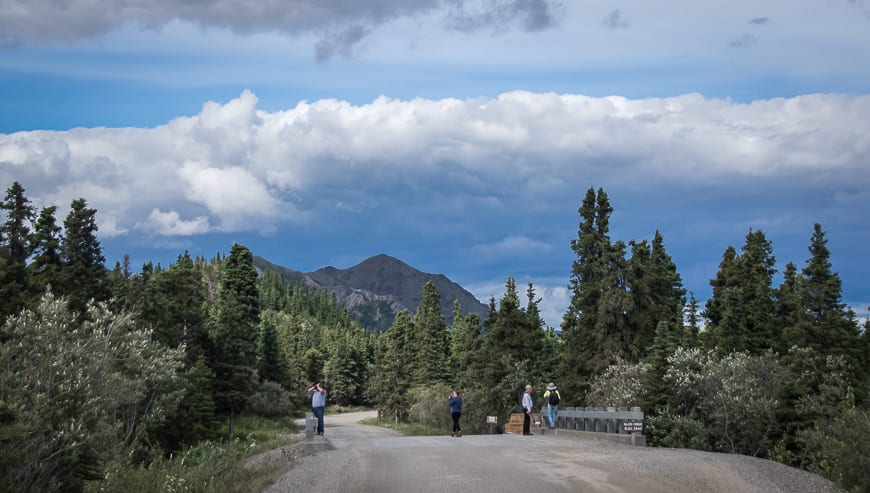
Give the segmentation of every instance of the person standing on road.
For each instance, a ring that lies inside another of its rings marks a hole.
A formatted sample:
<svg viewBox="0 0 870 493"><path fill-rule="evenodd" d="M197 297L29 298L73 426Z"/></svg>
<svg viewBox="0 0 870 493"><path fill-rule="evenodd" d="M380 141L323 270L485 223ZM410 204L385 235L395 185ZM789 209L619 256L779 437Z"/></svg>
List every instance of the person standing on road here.
<svg viewBox="0 0 870 493"><path fill-rule="evenodd" d="M523 435L533 435L530 431L531 417L533 406L533 401L531 396L532 390L532 386L528 383L525 387L525 392L522 399L522 405L524 414L523 423Z"/></svg>
<svg viewBox="0 0 870 493"><path fill-rule="evenodd" d="M551 382L548 384L547 389L543 396L544 400L547 404L549 429L553 429L556 427L558 410L558 406L561 400L561 397L555 384Z"/></svg>
<svg viewBox="0 0 870 493"><path fill-rule="evenodd" d="M461 437L462 434L459 422L462 411L462 405L463 401L459 391L458 390L454 390L448 399L448 403L453 423L453 427L450 436L453 437Z"/></svg>
<svg viewBox="0 0 870 493"><path fill-rule="evenodd" d="M324 413L326 398L326 391L320 383L318 383L308 388L307 391L312 394L311 401L312 411L318 422L317 427L317 435L323 435L324 431Z"/></svg>

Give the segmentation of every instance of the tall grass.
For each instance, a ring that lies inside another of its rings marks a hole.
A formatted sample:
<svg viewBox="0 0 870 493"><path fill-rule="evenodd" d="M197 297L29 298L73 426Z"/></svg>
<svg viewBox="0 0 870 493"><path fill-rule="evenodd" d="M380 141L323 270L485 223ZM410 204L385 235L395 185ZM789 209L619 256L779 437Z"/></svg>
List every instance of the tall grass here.
<svg viewBox="0 0 870 493"><path fill-rule="evenodd" d="M412 423L400 423L396 424L393 420L384 420L376 418L368 418L360 421L359 424L378 426L394 430L405 436L434 436L447 434L449 430L445 428L441 429L422 424Z"/></svg>
<svg viewBox="0 0 870 493"><path fill-rule="evenodd" d="M232 441L214 442L203 442L175 456L158 458L145 467L133 467L118 463L109 465L104 480L88 482L85 489L87 493L248 493L260 492L275 480L290 464L265 463L245 466L246 459L264 450L269 450L293 443L292 434L296 427L288 420L276 420L253 417L239 417L236 426L237 438Z"/></svg>

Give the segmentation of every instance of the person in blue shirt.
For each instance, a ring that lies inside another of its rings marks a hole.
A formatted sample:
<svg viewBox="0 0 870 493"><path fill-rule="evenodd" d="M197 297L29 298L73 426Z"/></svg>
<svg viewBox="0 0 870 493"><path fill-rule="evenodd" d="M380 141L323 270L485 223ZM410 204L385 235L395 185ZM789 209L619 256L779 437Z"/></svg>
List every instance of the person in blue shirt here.
<svg viewBox="0 0 870 493"><path fill-rule="evenodd" d="M551 382L547 387L543 397L546 404L547 404L549 429L555 429L557 421L558 410L558 406L561 400L561 397L555 384Z"/></svg>
<svg viewBox="0 0 870 493"><path fill-rule="evenodd" d="M462 411L462 405L463 401L459 391L458 390L454 390L448 399L448 403L453 423L453 428L450 437L461 437L462 434L459 422Z"/></svg>
<svg viewBox="0 0 870 493"><path fill-rule="evenodd" d="M318 383L308 388L308 392L312 394L311 400L312 412L318 421L317 428L317 435L323 435L324 431L324 418L323 420L326 398L326 391L320 383Z"/></svg>

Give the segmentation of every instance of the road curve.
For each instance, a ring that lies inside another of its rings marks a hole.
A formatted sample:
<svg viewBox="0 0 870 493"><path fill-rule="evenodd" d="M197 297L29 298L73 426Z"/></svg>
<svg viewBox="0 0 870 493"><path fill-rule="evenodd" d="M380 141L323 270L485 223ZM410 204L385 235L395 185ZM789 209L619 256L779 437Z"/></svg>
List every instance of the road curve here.
<svg viewBox="0 0 870 493"><path fill-rule="evenodd" d="M305 457L266 491L273 493L363 492L367 493L402 492L464 492L474 493L497 492L545 493L562 492L606 493L757 492L836 492L836 488L828 481L816 475L770 461L743 456L676 449L634 447L595 440L582 440L550 435L519 436L510 434L496 435L467 435L461 438L438 437L404 437L390 430L357 424L358 419L375 415L371 412L326 416L325 438L333 449Z"/></svg>

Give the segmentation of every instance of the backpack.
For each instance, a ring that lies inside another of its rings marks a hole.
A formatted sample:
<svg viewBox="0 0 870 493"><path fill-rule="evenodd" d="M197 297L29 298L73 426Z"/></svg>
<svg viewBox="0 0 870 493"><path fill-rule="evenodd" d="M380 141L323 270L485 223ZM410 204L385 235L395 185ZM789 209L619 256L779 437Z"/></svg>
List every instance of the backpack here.
<svg viewBox="0 0 870 493"><path fill-rule="evenodd" d="M556 391L554 390L549 392L548 399L548 403L551 405L558 405L560 401L559 397Z"/></svg>

